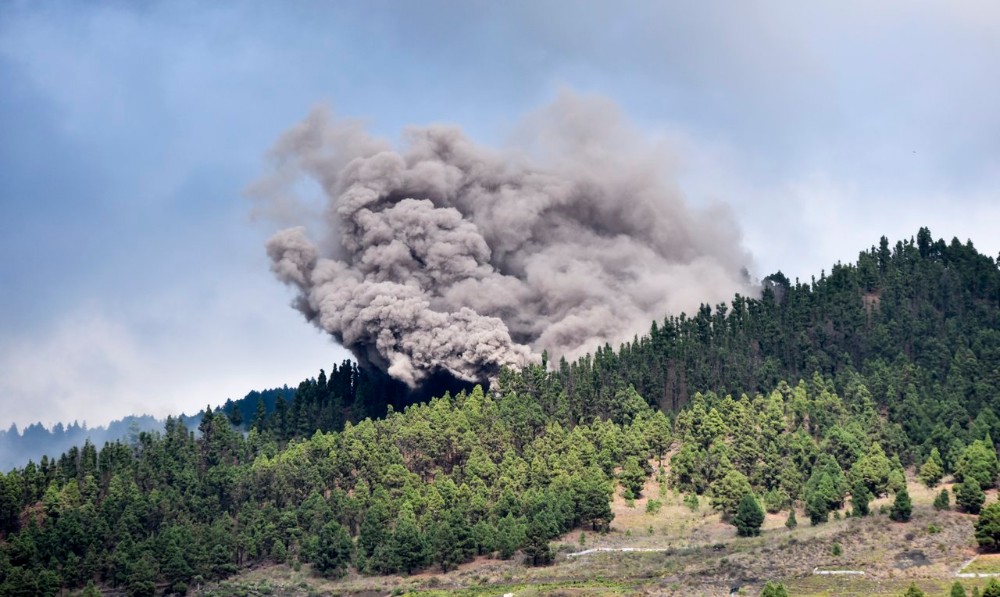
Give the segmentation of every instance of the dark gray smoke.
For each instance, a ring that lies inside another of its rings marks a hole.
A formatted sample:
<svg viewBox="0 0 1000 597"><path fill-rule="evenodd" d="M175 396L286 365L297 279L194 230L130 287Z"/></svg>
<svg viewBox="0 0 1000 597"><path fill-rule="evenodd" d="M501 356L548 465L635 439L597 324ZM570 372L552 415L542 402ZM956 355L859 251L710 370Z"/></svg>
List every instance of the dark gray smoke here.
<svg viewBox="0 0 1000 597"><path fill-rule="evenodd" d="M523 123L520 150L501 152L475 144L456 127L440 126L407 129L401 149L371 138L356 124L335 122L321 109L283 135L273 152L275 170L252 189L251 195L266 199L269 214L300 223L276 233L266 244L273 270L280 280L299 289L296 307L312 322L366 361L413 387L440 370L470 382L494 377L500 367L525 365L544 350L573 359L606 342L616 345L665 315L751 291L745 272L751 258L741 247L740 233L726 208L696 209L688 205L671 178L672 158L628 126L610 102L566 94ZM295 196L310 179L321 186L326 213L312 215Z"/></svg>

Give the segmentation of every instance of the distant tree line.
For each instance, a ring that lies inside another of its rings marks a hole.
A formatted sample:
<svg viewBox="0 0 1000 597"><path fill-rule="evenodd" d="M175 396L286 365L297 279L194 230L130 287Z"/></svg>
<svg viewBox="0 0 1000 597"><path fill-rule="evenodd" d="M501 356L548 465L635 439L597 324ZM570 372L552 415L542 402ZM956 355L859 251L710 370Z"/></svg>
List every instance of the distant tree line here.
<svg viewBox="0 0 1000 597"><path fill-rule="evenodd" d="M140 433L163 430L164 420L147 415L131 415L119 420L115 420L105 426L89 427L76 421L67 425L58 423L48 428L39 423L28 425L21 431L14 423L6 430L0 430L0 471L8 471L15 467L23 467L29 462L57 456L75 447L79 449L87 442L98 446L119 440L133 443ZM234 401L230 399L217 409L230 414L234 421L249 421L262 403L268 413L273 412L279 399L288 402L292 400L295 390L287 387L250 392L242 399ZM196 429L204 413L200 412L190 416L182 415L176 418L190 429Z"/></svg>

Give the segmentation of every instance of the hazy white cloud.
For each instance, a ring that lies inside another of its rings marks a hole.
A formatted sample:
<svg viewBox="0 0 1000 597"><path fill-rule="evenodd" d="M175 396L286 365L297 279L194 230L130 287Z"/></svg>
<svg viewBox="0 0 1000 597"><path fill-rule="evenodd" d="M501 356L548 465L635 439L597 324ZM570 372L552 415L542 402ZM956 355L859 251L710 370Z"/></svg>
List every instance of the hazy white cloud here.
<svg viewBox="0 0 1000 597"><path fill-rule="evenodd" d="M250 390L296 383L350 356L317 330L302 324L287 303L284 289L251 281L240 284L227 275L228 288L218 287L169 294L138 308L132 305L111 311L108 304L87 304L21 334L5 337L0 344L0 400L4 405L4 425L80 420L94 426L131 413L162 416L196 412L208 403L219 405L227 398L239 399Z"/></svg>

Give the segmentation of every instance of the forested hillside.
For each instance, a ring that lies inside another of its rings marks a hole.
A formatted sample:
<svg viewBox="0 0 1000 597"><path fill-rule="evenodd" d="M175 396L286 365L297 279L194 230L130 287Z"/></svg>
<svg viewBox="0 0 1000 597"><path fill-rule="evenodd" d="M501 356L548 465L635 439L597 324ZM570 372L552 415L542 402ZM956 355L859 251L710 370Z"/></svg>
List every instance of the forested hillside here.
<svg viewBox="0 0 1000 597"><path fill-rule="evenodd" d="M780 273L767 277L761 299L736 296L730 305L704 306L691 318L683 314L653 323L649 333L617 348L599 347L593 355L571 363L564 360L502 379L502 386L528 394L543 416L569 426L596 418L615 418L621 415L621 397L630 387L654 406L671 414L687 404L694 392L714 392L717 396L768 393L782 381L810 380L816 375L833 381L831 389L849 398L864 384L877 411L890 424L887 439L908 465L936 446L948 462L972 428L980 437L987 431L1000 438L1000 268L996 260L978 253L971 243L933 241L929 230L922 228L914 240L897 242L893 248L883 236L878 246L861 253L855 265L838 264L809 283L791 282ZM284 439L315 428L336 429L346 420L381 416L387 404L400 408L411 399L399 386L345 363L329 375L302 382L288 411L268 422L269 429Z"/></svg>
<svg viewBox="0 0 1000 597"><path fill-rule="evenodd" d="M914 240L898 242L892 249L884 236L878 246L861 253L855 265L838 264L809 283L790 282L780 273L768 277L761 300L736 297L730 305L704 306L692 317L681 315L653 325L649 334L615 350L605 346L592 357L572 364L561 363L556 374L571 408L583 418L606 415L614 395L629 384L652 403L670 412L687 403L693 392L713 390L719 395L766 392L783 380L809 379L815 374L834 379L834 389L849 397L863 381L881 416L903 428L892 439L907 463L936 445L943 455L953 453L952 441L963 441L967 430L1000 432L1000 270L996 261L977 252L971 243L934 241L925 227Z"/></svg>
<svg viewBox="0 0 1000 597"><path fill-rule="evenodd" d="M915 464L929 486L951 473L963 488L959 508L978 511L982 489L995 484L999 468L993 439L1000 435L1000 269L970 244L935 242L924 228L915 242L879 243L852 265L839 265L807 285L771 275L760 299L743 298L654 324L649 334L615 350L606 346L585 359L504 372L493 388L461 391L421 404L394 385L345 363L300 384L292 400L227 417L209 410L195 435L171 418L162 433L142 433L133 441L90 446L0 477L0 594L50 594L91 584L124 587L131 595L180 592L262 562L311 563L315 573L336 577L351 568L370 574L450 568L481 554L506 559L519 550L530 565L550 560L549 541L575 527L600 530L613 523L608 501L614 490L634 499L649 476L690 496L703 495L744 533L753 534L752 501L777 512L802 503L815 525L849 500L855 514L863 515L872 496L904 492L903 469Z"/></svg>

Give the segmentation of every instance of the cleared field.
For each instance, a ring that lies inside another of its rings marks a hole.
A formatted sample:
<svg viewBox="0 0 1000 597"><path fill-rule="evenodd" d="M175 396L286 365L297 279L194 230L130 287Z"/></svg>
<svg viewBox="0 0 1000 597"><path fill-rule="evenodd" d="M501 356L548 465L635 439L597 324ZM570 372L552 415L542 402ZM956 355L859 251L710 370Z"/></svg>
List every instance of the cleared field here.
<svg viewBox="0 0 1000 597"><path fill-rule="evenodd" d="M1000 554L984 554L979 556L960 571L961 573L980 574L996 574L1000 575Z"/></svg>

